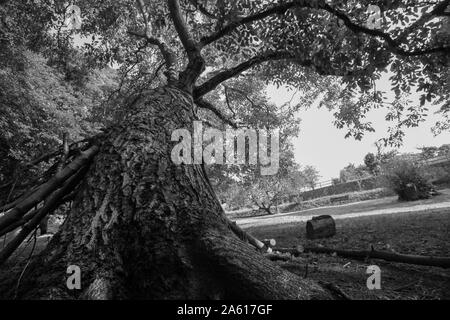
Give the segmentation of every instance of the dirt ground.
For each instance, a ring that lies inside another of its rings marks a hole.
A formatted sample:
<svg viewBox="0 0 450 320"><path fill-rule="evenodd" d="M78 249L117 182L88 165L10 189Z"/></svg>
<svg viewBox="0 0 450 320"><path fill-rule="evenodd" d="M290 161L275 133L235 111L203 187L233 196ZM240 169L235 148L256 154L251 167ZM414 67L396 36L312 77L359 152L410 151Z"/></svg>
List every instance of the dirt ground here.
<svg viewBox="0 0 450 320"><path fill-rule="evenodd" d="M337 234L331 238L311 241L305 238L305 222L248 228L247 231L256 237L262 239L273 238L277 240L277 246L284 247L294 247L298 245L311 246L321 246L333 248L357 250L368 250L372 244L376 249L408 254L443 256L450 256L450 210L445 209L438 213L418 212L373 216L336 220ZM277 262L284 268L299 275L336 285L340 290L353 299L450 299L450 269L393 263L380 260L359 261L322 254L305 254L298 258L293 258L287 262ZM378 265L381 270L381 290L368 290L366 284L368 276L366 272L368 265Z"/></svg>

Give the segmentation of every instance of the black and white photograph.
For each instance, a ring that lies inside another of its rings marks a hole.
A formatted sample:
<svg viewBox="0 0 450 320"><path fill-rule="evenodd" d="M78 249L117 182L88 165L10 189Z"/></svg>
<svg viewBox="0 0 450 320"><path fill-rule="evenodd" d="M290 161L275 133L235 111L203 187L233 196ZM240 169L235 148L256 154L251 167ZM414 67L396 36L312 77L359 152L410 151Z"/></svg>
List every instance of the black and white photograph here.
<svg viewBox="0 0 450 320"><path fill-rule="evenodd" d="M315 310L326 309L325 300L450 300L450 0L95 0L0 0L0 299L6 304L19 300L92 300L167 301L162 316L182 319L225 318L235 316L268 319L284 308L276 302L284 303L300 316L302 300L321 300Z"/></svg>

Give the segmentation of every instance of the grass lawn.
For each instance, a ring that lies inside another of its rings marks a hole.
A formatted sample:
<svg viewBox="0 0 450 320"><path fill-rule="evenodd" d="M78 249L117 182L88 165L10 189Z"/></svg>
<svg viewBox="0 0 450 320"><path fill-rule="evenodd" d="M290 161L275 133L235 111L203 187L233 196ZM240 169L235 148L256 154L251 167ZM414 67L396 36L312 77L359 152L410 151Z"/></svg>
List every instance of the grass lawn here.
<svg viewBox="0 0 450 320"><path fill-rule="evenodd" d="M305 222L257 227L245 229L250 233L260 239L273 238L277 240L277 246L284 247L291 247L301 244L307 246L322 246L334 248L360 250L368 250L372 244L377 250L385 250L408 254L450 256L450 210L442 210L436 213L420 212L373 216L336 220L337 233L333 238L310 241L305 238ZM311 254L305 254L301 257L295 258L288 262L277 262L283 267L299 275L335 284L346 294L355 299L450 299L450 270L434 267L428 267L386 262L381 260L359 261L327 255ZM378 265L381 269L381 290L368 290L366 286L367 275L366 267L373 264Z"/></svg>

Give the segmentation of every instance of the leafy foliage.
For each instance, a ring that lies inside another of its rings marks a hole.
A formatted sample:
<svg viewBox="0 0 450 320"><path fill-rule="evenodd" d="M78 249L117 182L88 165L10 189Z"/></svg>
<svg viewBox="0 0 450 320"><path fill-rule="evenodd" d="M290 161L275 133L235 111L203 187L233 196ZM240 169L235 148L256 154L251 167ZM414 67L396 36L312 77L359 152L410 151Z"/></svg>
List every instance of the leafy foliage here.
<svg viewBox="0 0 450 320"><path fill-rule="evenodd" d="M361 140L363 133L374 129L364 118L369 110L388 106L387 121L393 121L393 126L386 143L399 144L403 138L402 128L419 124L430 111L430 105L436 107L443 117L436 130L446 130L449 95L448 84L448 54L449 50L448 15L443 2L399 1L395 2L377 1L330 1L310 0L276 3L260 0L255 1L241 0L184 0L179 2L186 26L194 41L200 44L206 70L195 83L198 92L217 88L215 95L224 94L217 85L224 81L232 88L231 78L241 75L246 78L294 87L304 95L303 105L309 105L315 96L322 95L322 105L334 111L337 127L349 129L348 135ZM27 0L23 5L9 1L1 8L10 19L6 22L9 30L19 29L8 35L10 39L21 38L25 44L38 43L47 49L47 56L55 56L66 65L65 52L70 51L74 35L83 39L83 53L88 59L90 66L103 67L107 65L118 65L122 79L117 98L104 106L115 110L129 95L140 91L145 87L156 86L164 81L163 72L159 73L164 57L158 48L135 34L142 33L164 41L176 57L173 69L180 71L186 64L187 56L175 27L167 2L162 0L144 1L143 14L134 0L92 2L88 0L75 1L81 9L83 22L80 30L68 30L63 25L67 15L63 1L38 1L32 11ZM387 103L374 84L387 69L391 72L392 90L396 96L395 101ZM369 15L368 6L379 5L382 15L381 28L374 30L366 27ZM420 94L420 101L417 105L405 98L416 89ZM23 23L18 16L27 16Z"/></svg>
<svg viewBox="0 0 450 320"><path fill-rule="evenodd" d="M371 176L371 175L367 167L362 165L358 166L355 166L354 164L350 164L340 171L340 181L344 183L346 182L353 181L360 181Z"/></svg>
<svg viewBox="0 0 450 320"><path fill-rule="evenodd" d="M23 166L38 157L62 146L63 135L69 136L69 142L80 140L98 131L99 123L91 121L92 110L100 103L112 82L109 73L91 73L82 88L72 85L60 71L47 65L47 61L42 55L25 50L22 54L22 69L0 68L0 125L2 129L0 135L0 154L3 159L0 163L0 187L10 181L20 181L22 185L30 178L34 177L42 168L38 167L31 168ZM10 184L5 185L10 188Z"/></svg>

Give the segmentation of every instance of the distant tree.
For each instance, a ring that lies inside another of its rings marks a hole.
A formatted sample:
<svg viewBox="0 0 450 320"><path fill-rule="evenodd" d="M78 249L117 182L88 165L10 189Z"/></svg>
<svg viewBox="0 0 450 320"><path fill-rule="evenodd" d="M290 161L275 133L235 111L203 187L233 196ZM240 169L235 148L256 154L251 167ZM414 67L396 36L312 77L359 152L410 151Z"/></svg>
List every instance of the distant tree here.
<svg viewBox="0 0 450 320"><path fill-rule="evenodd" d="M291 168L287 176L287 179L289 183L291 192L291 195L298 195L300 194L302 189L307 186L307 182L305 178L305 176L300 168Z"/></svg>
<svg viewBox="0 0 450 320"><path fill-rule="evenodd" d="M314 167L310 165L307 165L301 172L301 173L307 186L314 190L317 185L317 184L319 181L320 176L318 170Z"/></svg>
<svg viewBox="0 0 450 320"><path fill-rule="evenodd" d="M397 193L399 200L406 201L412 201L430 198L435 192L432 185L427 177L425 169L419 163L409 160L395 159L386 165L384 170L388 186Z"/></svg>
<svg viewBox="0 0 450 320"><path fill-rule="evenodd" d="M227 191L225 199L225 201L227 205L227 209L230 210L235 210L243 208L250 205L249 200L247 194L247 190L240 184L236 182L235 182L225 191Z"/></svg>
<svg viewBox="0 0 450 320"><path fill-rule="evenodd" d="M94 110L108 94L115 84L115 72L108 68L91 72L82 84L67 81L65 74L57 68L48 65L47 60L42 54L23 49L21 53L21 67L18 71L18 61L11 58L8 66L0 66L0 192L0 206L10 198L24 191L22 187L31 182L38 175L49 167L45 163L37 166L23 166L34 159L59 147L63 144L63 136L67 135L69 143L80 140L99 131L101 120L97 121L92 118ZM14 181L19 181L11 188Z"/></svg>
<svg viewBox="0 0 450 320"><path fill-rule="evenodd" d="M424 146L417 149L421 151L421 155L423 159L430 159L436 157L439 153L439 148L437 147L426 147Z"/></svg>
<svg viewBox="0 0 450 320"><path fill-rule="evenodd" d="M277 212L277 208L279 203L281 199L285 194L289 192L289 182L285 179L281 179L271 176L269 177L262 177L255 183L249 187L248 192L249 197L250 201L260 209L265 211L268 214L273 214Z"/></svg>
<svg viewBox="0 0 450 320"><path fill-rule="evenodd" d="M354 173L356 169L354 164L352 163L350 163L340 171L340 180L344 183L345 183L353 179L355 175Z"/></svg>
<svg viewBox="0 0 450 320"><path fill-rule="evenodd" d="M379 170L379 162L375 155L373 153L369 153L365 156L364 161L364 162L370 173L375 175L378 174Z"/></svg>

